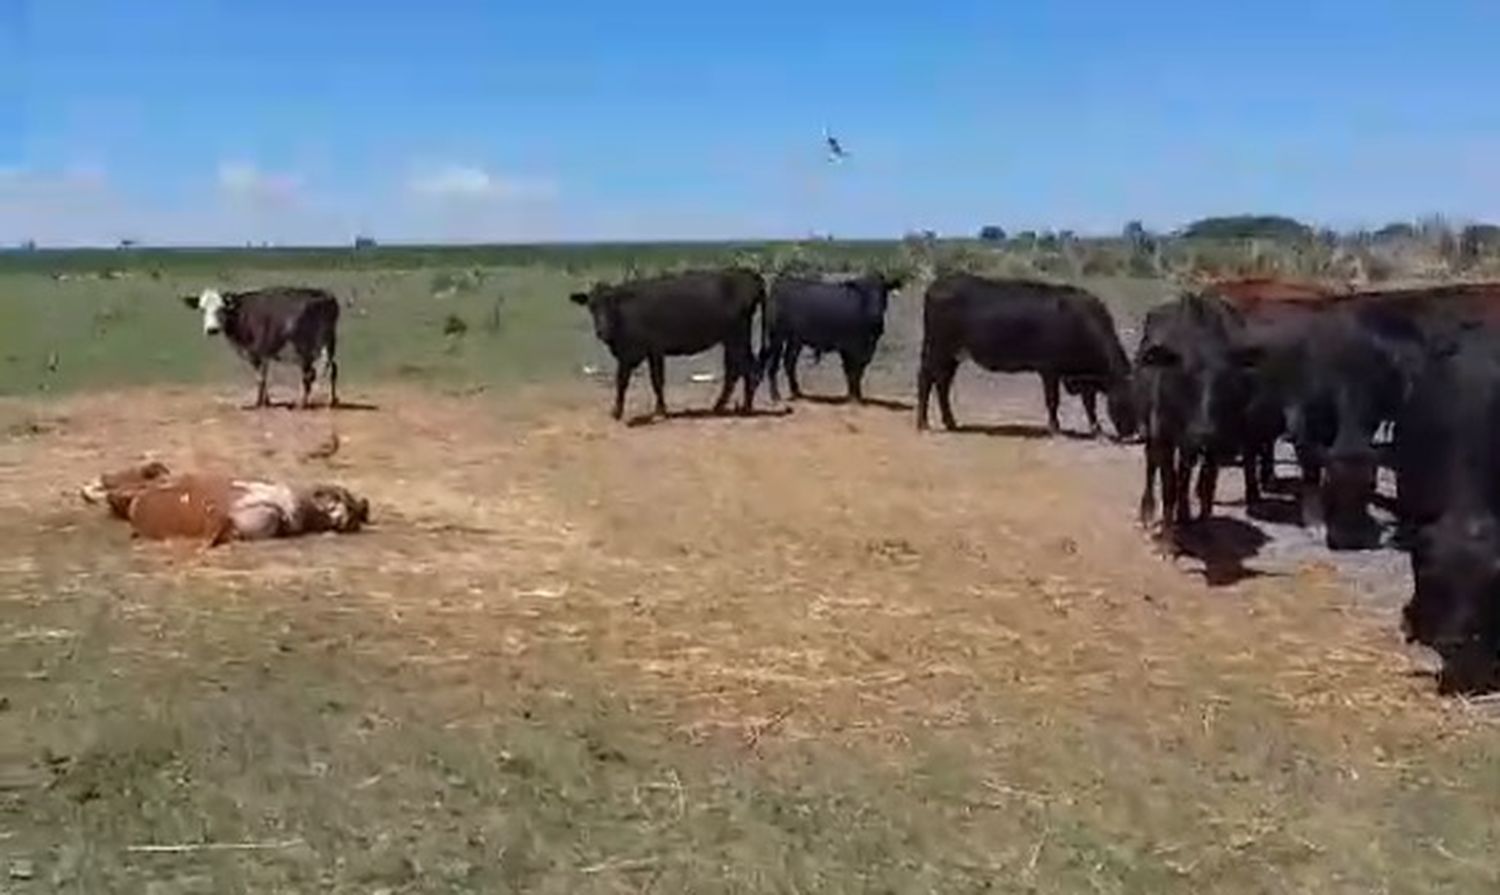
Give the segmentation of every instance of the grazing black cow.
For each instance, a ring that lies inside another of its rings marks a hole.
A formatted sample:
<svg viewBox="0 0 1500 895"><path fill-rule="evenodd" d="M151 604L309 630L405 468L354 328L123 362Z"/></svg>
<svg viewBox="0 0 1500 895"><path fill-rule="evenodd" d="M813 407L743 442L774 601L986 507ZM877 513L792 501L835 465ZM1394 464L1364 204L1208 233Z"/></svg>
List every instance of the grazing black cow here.
<svg viewBox="0 0 1500 895"><path fill-rule="evenodd" d="M1372 306L1357 296L1321 303L1263 303L1242 312L1247 326L1241 342L1261 352L1250 416L1251 438L1265 443L1259 478L1270 479L1270 446L1283 427L1296 451L1301 477L1303 523L1321 520L1326 524L1325 541L1331 550L1355 550L1379 547L1381 531L1368 510L1375 493L1377 460L1376 433L1394 418L1415 370L1419 368L1424 336L1407 313Z"/></svg>
<svg viewBox="0 0 1500 895"><path fill-rule="evenodd" d="M1407 530L1415 592L1402 613L1407 638L1433 648L1444 660L1438 683L1441 692L1470 692L1492 688L1497 680L1497 659L1500 655L1500 463L1500 339L1493 332L1467 332L1439 351L1416 381L1398 419L1396 430L1396 464L1399 514Z"/></svg>
<svg viewBox="0 0 1500 895"><path fill-rule="evenodd" d="M1155 478L1160 474L1164 533L1170 536L1191 518L1189 495L1192 471L1198 467L1199 518L1207 518L1213 509L1219 466L1237 455L1243 460L1248 505L1259 501L1255 464L1258 457L1250 448L1248 417L1254 385L1254 365L1259 353L1238 343L1244 325L1232 306L1212 296L1189 295L1152 309L1145 317L1137 359L1137 401L1143 416L1145 479L1139 510L1141 525L1151 525L1156 515Z"/></svg>
<svg viewBox="0 0 1500 895"><path fill-rule="evenodd" d="M838 281L819 280L790 276L779 276L772 285L762 320L762 348L759 363L761 374L767 376L772 400L780 400L776 366L782 362L793 399L803 397L795 366L804 345L818 353L837 352L840 356L850 398L863 403L862 378L884 331L884 322L890 294L901 287L901 279L876 273Z"/></svg>
<svg viewBox="0 0 1500 895"><path fill-rule="evenodd" d="M203 333L209 337L222 333L240 355L250 363L258 375L257 408L267 406L269 402L267 378L271 361L281 361L289 345L302 372L302 407L309 407L311 390L316 378L316 363L320 355L325 356L330 393L330 406L338 406L337 327L340 311L337 299L326 290L303 287L273 287L241 292L224 292L208 289L196 296L182 298L187 307L203 312Z"/></svg>
<svg viewBox="0 0 1500 895"><path fill-rule="evenodd" d="M616 395L612 416L620 420L631 375L643 361L648 363L659 416L667 413L664 397L665 357L697 354L721 343L724 347L723 387L714 406L715 414L723 411L737 382L743 382L742 413L751 412L758 374L752 343L752 320L757 309L765 305L765 287L759 275L747 269L731 268L719 271L694 271L628 281L617 285L598 285L588 292L571 294L571 301L590 310L596 335L616 359Z"/></svg>
<svg viewBox="0 0 1500 895"><path fill-rule="evenodd" d="M1097 392L1106 391L1110 416L1119 437L1126 438L1135 432L1136 420L1129 363L1107 309L1096 296L1075 287L1025 280L990 280L966 274L944 274L927 289L924 306L924 331L918 383L918 429L927 429L930 394L935 385L944 426L950 429L958 427L951 409L951 387L961 358L966 354L984 369L996 372L1036 371L1042 377L1050 431L1058 432L1059 385L1081 397L1094 436L1100 433L1096 410Z"/></svg>

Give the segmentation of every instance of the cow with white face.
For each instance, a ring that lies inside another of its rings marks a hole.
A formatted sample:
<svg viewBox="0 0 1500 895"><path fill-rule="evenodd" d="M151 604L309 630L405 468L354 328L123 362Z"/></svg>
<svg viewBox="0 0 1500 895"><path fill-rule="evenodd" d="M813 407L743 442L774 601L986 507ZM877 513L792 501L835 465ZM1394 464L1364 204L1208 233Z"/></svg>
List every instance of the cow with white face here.
<svg viewBox="0 0 1500 895"><path fill-rule="evenodd" d="M336 347L339 306L337 299L325 290L302 287L275 287L242 292L222 292L212 288L183 298L184 305L201 313L204 335L210 337L222 334L253 367L258 376L257 408L269 405L267 378L271 361L297 362L302 370L302 407L310 406L311 388L316 379L316 364L320 356L325 357L330 390L330 406L338 406ZM284 357L289 346L294 350L294 357Z"/></svg>
<svg viewBox="0 0 1500 895"><path fill-rule="evenodd" d="M195 300L190 296L184 299L191 306L203 313L203 328L204 334L209 336L216 335L223 330L223 311L225 303L222 294L214 289L204 289Z"/></svg>

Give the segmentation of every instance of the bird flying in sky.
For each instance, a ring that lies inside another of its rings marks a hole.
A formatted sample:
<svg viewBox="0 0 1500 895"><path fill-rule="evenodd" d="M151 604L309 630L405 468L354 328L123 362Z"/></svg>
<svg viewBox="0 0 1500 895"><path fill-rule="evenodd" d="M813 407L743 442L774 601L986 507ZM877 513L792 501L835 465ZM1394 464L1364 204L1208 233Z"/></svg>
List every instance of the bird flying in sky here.
<svg viewBox="0 0 1500 895"><path fill-rule="evenodd" d="M849 157L849 153L844 149L838 139L831 134L825 126L824 131L824 137L828 152L828 158L830 162L836 163L840 162Z"/></svg>

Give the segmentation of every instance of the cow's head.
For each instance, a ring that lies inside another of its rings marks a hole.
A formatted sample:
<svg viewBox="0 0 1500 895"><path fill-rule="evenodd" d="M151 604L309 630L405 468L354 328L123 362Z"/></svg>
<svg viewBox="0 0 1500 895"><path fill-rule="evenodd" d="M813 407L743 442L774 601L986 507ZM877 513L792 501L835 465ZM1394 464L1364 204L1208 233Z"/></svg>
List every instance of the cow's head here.
<svg viewBox="0 0 1500 895"><path fill-rule="evenodd" d="M1239 439L1252 386L1252 371L1259 358L1258 350L1245 348L1222 348L1218 350L1180 350L1166 345L1152 344L1143 349L1138 362L1146 370L1166 378L1166 400L1174 403L1173 413L1182 419L1184 440L1195 450L1218 452L1231 448Z"/></svg>
<svg viewBox="0 0 1500 895"><path fill-rule="evenodd" d="M368 500L356 496L344 488L336 485L320 485L313 488L310 497L311 508L316 517L316 529L345 533L357 531L370 521Z"/></svg>
<svg viewBox="0 0 1500 895"><path fill-rule="evenodd" d="M615 315L616 296L613 288L602 284L594 286L586 292L575 292L570 295L570 302L588 309L592 318L596 335L600 342L610 346L616 334Z"/></svg>
<svg viewBox="0 0 1500 895"><path fill-rule="evenodd" d="M1133 382L1129 377L1123 377L1113 383L1106 394L1106 407L1118 440L1124 440L1133 437L1139 429L1139 405Z"/></svg>
<svg viewBox="0 0 1500 895"><path fill-rule="evenodd" d="M234 307L234 297L224 295L213 289L206 289L196 296L184 296L182 301L188 308L202 312L203 318L203 330L205 335L212 336L222 332L226 326L227 317Z"/></svg>
<svg viewBox="0 0 1500 895"><path fill-rule="evenodd" d="M1374 549L1380 545L1380 528L1370 513L1369 508L1376 491L1378 455L1373 439L1382 421L1394 415L1395 409L1388 396L1400 393L1401 386L1393 381L1383 381L1379 373L1360 371L1363 378L1339 380L1325 410L1332 411L1331 419L1323 419L1324 439L1319 444L1328 446L1323 455L1324 473L1320 495L1327 528L1327 547L1336 550Z"/></svg>
<svg viewBox="0 0 1500 895"><path fill-rule="evenodd" d="M1408 640L1430 646L1443 660L1438 684L1441 692L1474 692L1492 688L1497 680L1497 658L1500 654L1500 528L1492 518L1449 518L1419 531L1412 544L1411 557L1415 591L1403 611L1403 626Z"/></svg>

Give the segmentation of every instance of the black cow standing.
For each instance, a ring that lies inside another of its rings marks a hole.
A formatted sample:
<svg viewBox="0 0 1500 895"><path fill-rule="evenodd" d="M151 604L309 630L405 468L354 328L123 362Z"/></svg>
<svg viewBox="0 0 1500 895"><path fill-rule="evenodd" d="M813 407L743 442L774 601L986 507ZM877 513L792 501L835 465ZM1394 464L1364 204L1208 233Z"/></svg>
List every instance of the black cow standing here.
<svg viewBox="0 0 1500 895"><path fill-rule="evenodd" d="M1036 371L1042 377L1050 431L1059 432L1058 409L1061 385L1081 397L1094 436L1100 432L1096 409L1097 392L1107 393L1109 412L1119 438L1132 436L1137 425L1130 367L1107 308L1096 296L1075 287L1025 280L991 280L965 274L944 274L927 289L924 306L924 330L918 382L918 429L927 429L930 394L935 386L944 425L951 430L957 427L951 407L951 388L961 358L966 354L987 371L1002 372Z"/></svg>
<svg viewBox="0 0 1500 895"><path fill-rule="evenodd" d="M202 312L204 335L212 336L222 333L240 355L252 365L258 376L256 408L269 406L268 379L270 362L283 360L289 346L302 372L302 408L310 406L311 389L316 379L316 364L320 356L325 356L330 393L330 406L338 406L337 328L340 312L337 299L325 290L302 287L272 287L242 292L221 292L209 289L196 296L187 296L182 299L188 307Z"/></svg>
<svg viewBox="0 0 1500 895"><path fill-rule="evenodd" d="M1326 544L1333 550L1371 549L1380 545L1380 530L1369 510L1375 491L1377 462L1376 433L1384 424L1393 421L1420 360L1424 336L1414 317L1354 298L1327 307L1301 308L1267 306L1247 313L1247 341L1264 352L1257 383L1257 403L1264 408L1273 404L1281 411L1301 469L1303 522L1324 521Z"/></svg>
<svg viewBox="0 0 1500 895"><path fill-rule="evenodd" d="M1248 506L1258 503L1257 454L1250 436L1250 413L1254 391L1254 365L1260 354L1237 343L1244 328L1237 312L1224 301L1209 296L1189 295L1151 310L1146 316L1137 357L1137 388L1144 429L1145 481L1139 509L1141 525L1150 525L1156 517L1155 482L1160 475L1164 531L1169 537L1191 518L1189 496L1192 471L1198 470L1199 519L1210 516L1214 504L1219 466L1238 455L1243 463Z"/></svg>
<svg viewBox="0 0 1500 895"><path fill-rule="evenodd" d="M778 276L771 288L762 321L762 347L759 365L762 376L767 374L772 400L780 400L777 376L778 363L783 365L793 399L803 397L795 366L804 345L819 354L836 351L840 356L850 398L863 403L863 377L882 336L890 293L900 288L902 280L876 273L839 281L818 280L792 276Z"/></svg>
<svg viewBox="0 0 1500 895"><path fill-rule="evenodd" d="M609 348L617 363L613 417L620 420L631 376L642 362L647 362L655 395L655 414L667 414L664 397L665 357L697 354L721 343L724 347L723 387L713 408L716 414L723 411L737 382L743 384L742 414L750 411L759 374L751 340L754 313L765 304L765 287L758 273L744 269L732 268L719 271L695 271L634 280L615 285L597 285L587 293L573 293L571 301L590 310L597 338Z"/></svg>
<svg viewBox="0 0 1500 895"><path fill-rule="evenodd" d="M1415 592L1402 613L1407 638L1432 647L1443 659L1438 688L1443 692L1469 692L1493 688L1500 654L1500 464L1500 340L1494 333L1480 331L1463 334L1436 356L1416 381L1396 425L1396 462L1399 515L1408 537Z"/></svg>

